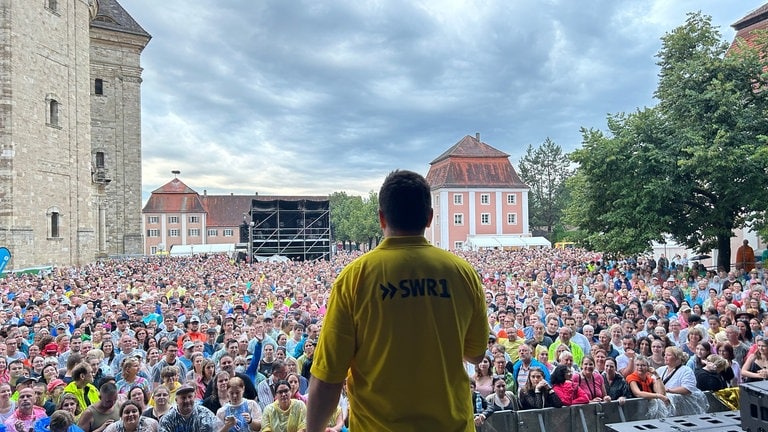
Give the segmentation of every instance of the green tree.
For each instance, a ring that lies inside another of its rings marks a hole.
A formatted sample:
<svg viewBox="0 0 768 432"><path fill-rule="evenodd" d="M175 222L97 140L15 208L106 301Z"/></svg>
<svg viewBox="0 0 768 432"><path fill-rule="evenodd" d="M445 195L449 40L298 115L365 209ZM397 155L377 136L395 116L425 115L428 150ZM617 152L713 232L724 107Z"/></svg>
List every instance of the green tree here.
<svg viewBox="0 0 768 432"><path fill-rule="evenodd" d="M359 197L350 196L343 192L336 192L330 195L330 214L334 240L339 242L343 242L353 241L354 235L353 236L354 225L352 222L352 215L358 205L357 201Z"/></svg>
<svg viewBox="0 0 768 432"><path fill-rule="evenodd" d="M768 94L766 90L766 37L761 34L751 47L743 43L731 52L711 23L711 18L698 13L688 15L686 23L664 36L659 54L660 78L656 96L659 105L632 114L608 116L609 136L594 130L582 130L584 148L573 152L573 160L579 164L578 173L572 183L573 202L567 213L570 221L589 233L589 242L606 248L608 252L632 253L647 249L651 240L661 240L661 233L668 232L688 247L704 252L716 247L719 251L718 265L730 269L730 240L736 228L765 226L768 197L760 187L768 180L768 151L765 144L768 133Z"/></svg>
<svg viewBox="0 0 768 432"><path fill-rule="evenodd" d="M357 224L357 233L356 237L360 243L364 242L368 244L369 249L375 246L383 235L379 224L378 215L378 195L375 191L370 191L368 197L362 199L362 206L356 211L358 212L354 218Z"/></svg>
<svg viewBox="0 0 768 432"><path fill-rule="evenodd" d="M377 193L371 191L368 197L364 198L360 196L350 196L343 192L336 192L330 195L331 217L331 222L333 226L334 240L344 242L366 243L371 246L381 238L381 232L379 228L377 212L378 206L378 198Z"/></svg>
<svg viewBox="0 0 768 432"><path fill-rule="evenodd" d="M629 115L621 114L608 117L609 136L600 131L582 129L584 147L573 152L571 158L580 165L575 175L567 181L572 198L565 217L566 223L578 226L581 231L580 242L592 248L614 253L639 253L647 250L651 240L659 240L668 223L663 214L663 207L672 197L668 191L669 177L664 171L672 171L663 151L655 156L650 153L654 147L663 147L659 137L664 133L655 109L649 109Z"/></svg>
<svg viewBox="0 0 768 432"><path fill-rule="evenodd" d="M572 176L571 163L567 155L563 153L562 148L556 144L549 137L538 147L528 146L526 153L521 159L519 165L519 173L522 180L530 187L529 200L529 218L531 226L545 228L547 232L547 237L551 240L554 226L559 225L565 202L565 186L567 178Z"/></svg>

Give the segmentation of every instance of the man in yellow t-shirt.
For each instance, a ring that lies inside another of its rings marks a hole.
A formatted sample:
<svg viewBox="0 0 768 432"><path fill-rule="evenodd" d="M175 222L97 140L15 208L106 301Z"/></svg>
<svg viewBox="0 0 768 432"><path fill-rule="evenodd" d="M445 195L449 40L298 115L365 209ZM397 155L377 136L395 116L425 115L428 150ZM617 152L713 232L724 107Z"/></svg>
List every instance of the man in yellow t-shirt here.
<svg viewBox="0 0 768 432"><path fill-rule="evenodd" d="M350 430L371 431L420 431L471 432L475 430L468 378L462 360L478 363L486 352L489 329L482 286L478 274L467 262L448 252L429 245L423 234L433 217L429 185L421 175L407 171L393 171L385 180L379 193L379 219L385 238L378 247L349 264L340 274L332 289L311 372L307 420L308 432L324 431L329 418L336 408L343 383L347 378L350 409Z"/></svg>

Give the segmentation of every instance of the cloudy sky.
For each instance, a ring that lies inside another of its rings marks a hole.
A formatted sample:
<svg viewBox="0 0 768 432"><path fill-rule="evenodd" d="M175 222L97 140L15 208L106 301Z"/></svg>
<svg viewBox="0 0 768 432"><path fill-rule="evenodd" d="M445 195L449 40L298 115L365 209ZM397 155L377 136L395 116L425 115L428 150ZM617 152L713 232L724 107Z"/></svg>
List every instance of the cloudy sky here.
<svg viewBox="0 0 768 432"><path fill-rule="evenodd" d="M342 190L355 195L377 189L386 173L398 167L427 174L429 162L466 135L481 134L481 140L511 155L515 167L529 144L540 145L548 136L567 151L581 146L580 127L605 129L605 115L652 105L658 69L655 63L661 36L684 22L686 12L700 11L711 16L727 41L735 35L731 25L764 1L671 0L539 0L257 0L120 0L123 7L154 37L143 54L143 176L144 196L174 177L170 170L181 170L181 180L201 193L326 194Z"/></svg>

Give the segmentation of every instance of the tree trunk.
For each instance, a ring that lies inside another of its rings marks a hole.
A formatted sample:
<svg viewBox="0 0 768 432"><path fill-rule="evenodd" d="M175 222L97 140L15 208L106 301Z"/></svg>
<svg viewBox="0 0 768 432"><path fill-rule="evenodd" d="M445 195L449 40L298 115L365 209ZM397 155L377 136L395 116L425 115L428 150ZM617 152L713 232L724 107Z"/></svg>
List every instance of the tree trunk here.
<svg viewBox="0 0 768 432"><path fill-rule="evenodd" d="M717 263L718 269L721 268L725 269L726 272L730 271L731 252L731 248L730 243L731 237L728 232L728 234L720 234L717 236L718 248L718 258Z"/></svg>

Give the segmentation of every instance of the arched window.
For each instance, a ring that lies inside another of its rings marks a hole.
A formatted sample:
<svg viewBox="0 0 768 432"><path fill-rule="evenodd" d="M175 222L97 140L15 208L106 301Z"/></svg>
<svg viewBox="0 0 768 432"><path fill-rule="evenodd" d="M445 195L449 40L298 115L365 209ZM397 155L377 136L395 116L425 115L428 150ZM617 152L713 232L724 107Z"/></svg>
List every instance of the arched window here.
<svg viewBox="0 0 768 432"><path fill-rule="evenodd" d="M59 105L58 101L54 100L51 100L49 105L50 115L50 124L54 125L58 125L59 121Z"/></svg>
<svg viewBox="0 0 768 432"><path fill-rule="evenodd" d="M49 126L60 127L60 104L56 95L52 94L48 94L46 98L46 124Z"/></svg>

